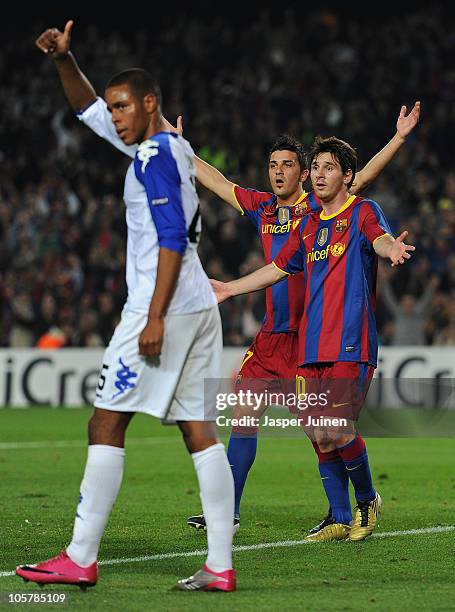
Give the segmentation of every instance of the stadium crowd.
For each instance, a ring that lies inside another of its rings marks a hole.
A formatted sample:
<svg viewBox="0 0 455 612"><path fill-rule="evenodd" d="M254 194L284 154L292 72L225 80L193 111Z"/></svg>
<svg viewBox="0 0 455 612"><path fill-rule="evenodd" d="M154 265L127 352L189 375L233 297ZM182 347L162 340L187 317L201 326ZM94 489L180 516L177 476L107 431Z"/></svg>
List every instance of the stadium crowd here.
<svg viewBox="0 0 455 612"><path fill-rule="evenodd" d="M455 344L455 140L452 136L455 122L455 28L448 28L444 10L433 7L382 19L381 23L348 19L332 10L296 15L289 9L278 17L267 9L241 25L223 16L163 15L151 34L144 26L119 30L76 21L73 36L76 57L101 96L109 76L122 69L136 65L156 71L162 84L165 116L172 121L183 112L185 134L198 154L239 185L268 191L267 161L269 148L280 133L289 132L309 146L315 134L336 135L357 147L360 168L393 135L400 106L422 100L422 121L390 165L365 194L380 203L396 232L407 229L417 249L412 261L397 270L381 264L379 272L378 321L381 344ZM125 298L125 229L122 193L124 172L130 161L79 123L68 108L54 66L34 46L34 38L50 24L36 21L18 38L17 31L5 32L0 60L1 87L0 151L0 346L104 346L111 336ZM199 255L210 277L227 280L262 266L261 248L253 225L201 187L200 191L203 226ZM265 311L262 292L228 301L221 306L225 345L248 345L258 329Z"/></svg>

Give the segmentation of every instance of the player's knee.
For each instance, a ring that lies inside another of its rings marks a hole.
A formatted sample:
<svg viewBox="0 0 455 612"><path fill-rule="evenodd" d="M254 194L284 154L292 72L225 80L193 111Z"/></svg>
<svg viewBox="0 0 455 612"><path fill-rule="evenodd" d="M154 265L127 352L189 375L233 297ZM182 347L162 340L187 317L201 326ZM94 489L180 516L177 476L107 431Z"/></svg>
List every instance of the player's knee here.
<svg viewBox="0 0 455 612"><path fill-rule="evenodd" d="M89 421L88 428L89 444L101 444L117 446L123 445L125 432L132 415L129 413L115 413L111 411L101 410L96 409Z"/></svg>
<svg viewBox="0 0 455 612"><path fill-rule="evenodd" d="M330 452L335 450L337 448L336 447L335 443L331 440L326 439L322 439L320 443L319 441L317 444L321 453L330 453Z"/></svg>
<svg viewBox="0 0 455 612"><path fill-rule="evenodd" d="M90 444L106 444L106 439L111 439L113 432L112 424L104 421L103 419L95 415L90 418L88 426L88 436Z"/></svg>
<svg viewBox="0 0 455 612"><path fill-rule="evenodd" d="M240 434L246 436L254 436L258 434L259 430L259 426L244 427L238 426L233 426L231 429L231 434Z"/></svg>
<svg viewBox="0 0 455 612"><path fill-rule="evenodd" d="M326 452L334 448L334 444L327 434L325 430L315 428L312 432L310 436L309 436L312 441L316 443L319 448L322 452Z"/></svg>
<svg viewBox="0 0 455 612"><path fill-rule="evenodd" d="M200 452L219 442L214 425L208 422L179 422L179 426L182 433L183 439L187 448L190 453Z"/></svg>
<svg viewBox="0 0 455 612"><path fill-rule="evenodd" d="M330 439L334 445L338 448L344 446L349 443L353 440L355 436L350 432L341 432L337 431L335 432L329 432Z"/></svg>
<svg viewBox="0 0 455 612"><path fill-rule="evenodd" d="M206 449L220 441L216 438L208 437L196 434L183 434L184 441L187 448L190 453L200 452Z"/></svg>

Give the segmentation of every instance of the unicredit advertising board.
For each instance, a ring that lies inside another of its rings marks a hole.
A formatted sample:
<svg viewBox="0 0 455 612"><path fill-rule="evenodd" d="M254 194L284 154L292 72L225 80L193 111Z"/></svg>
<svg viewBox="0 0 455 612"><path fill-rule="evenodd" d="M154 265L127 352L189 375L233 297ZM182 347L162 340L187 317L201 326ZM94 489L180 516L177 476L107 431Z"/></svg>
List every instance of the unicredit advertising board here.
<svg viewBox="0 0 455 612"><path fill-rule="evenodd" d="M21 407L37 405L60 406L79 406L91 404L94 398L104 350L80 348L49 351L34 349L0 349L0 406L14 406ZM379 406L420 405L438 403L455 406L455 347L381 347L378 366L368 401ZM245 348L224 348L222 379L234 378L242 361Z"/></svg>

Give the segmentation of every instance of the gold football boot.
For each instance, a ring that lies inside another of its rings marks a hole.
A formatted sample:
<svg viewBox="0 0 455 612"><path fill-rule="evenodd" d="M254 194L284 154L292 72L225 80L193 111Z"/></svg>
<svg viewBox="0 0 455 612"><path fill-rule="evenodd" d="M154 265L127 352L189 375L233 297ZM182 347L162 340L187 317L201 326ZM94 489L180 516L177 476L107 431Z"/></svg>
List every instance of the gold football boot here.
<svg viewBox="0 0 455 612"><path fill-rule="evenodd" d="M349 535L349 541L359 541L363 540L372 533L376 526L380 516L382 508L382 500L379 494L377 492L375 498L371 501L358 502L354 519Z"/></svg>

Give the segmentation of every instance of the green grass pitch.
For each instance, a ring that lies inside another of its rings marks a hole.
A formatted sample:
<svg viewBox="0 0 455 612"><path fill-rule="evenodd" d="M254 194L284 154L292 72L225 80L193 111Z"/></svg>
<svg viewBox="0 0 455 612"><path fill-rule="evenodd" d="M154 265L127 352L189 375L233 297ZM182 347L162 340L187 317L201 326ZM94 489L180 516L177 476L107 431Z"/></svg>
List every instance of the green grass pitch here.
<svg viewBox="0 0 455 612"><path fill-rule="evenodd" d="M203 555L137 560L142 557L199 550L206 548L206 535L186 527L186 517L200 511L196 477L176 427L164 427L154 419L138 414L129 428L124 483L103 539L99 557L102 561L116 559L120 563L101 565L98 585L84 593L75 587L55 586L40 588L8 574L18 563L37 562L57 553L69 542L86 452L84 440L90 409L32 409L0 409L0 588L3 610L15 607L5 602L6 592L66 593L69 601L64 605L15 606L20 609L139 611L262 610L354 611L375 610L455 610L455 531L390 535L391 532L455 525L455 440L451 438L367 438L367 443L375 484L384 499L384 512L375 534L390 534L358 543L300 544L266 548L247 548L262 543L303 540L306 530L325 514L326 503L321 486L313 450L306 438L260 435L258 453L243 499L241 527L234 544L247 549L234 551L234 561L238 574L238 591L232 594L175 592L171 588L177 579L191 574L203 563Z"/></svg>

